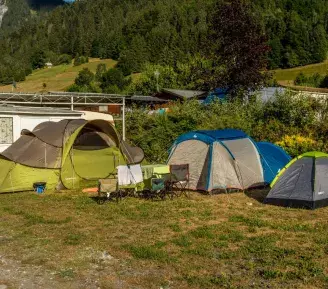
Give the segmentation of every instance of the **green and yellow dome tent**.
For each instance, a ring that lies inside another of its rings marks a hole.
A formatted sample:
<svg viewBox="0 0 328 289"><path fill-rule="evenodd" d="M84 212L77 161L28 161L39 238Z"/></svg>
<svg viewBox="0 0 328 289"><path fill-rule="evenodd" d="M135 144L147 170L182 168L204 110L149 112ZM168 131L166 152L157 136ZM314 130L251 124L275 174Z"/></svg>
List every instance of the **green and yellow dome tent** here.
<svg viewBox="0 0 328 289"><path fill-rule="evenodd" d="M80 119L78 120L63 120L59 122L45 122L38 125L33 131L23 130L19 139L3 152L0 155L0 193L5 192L12 192L32 190L35 182L46 182L47 189L76 189L88 186L96 185L99 178L106 178L116 173L116 167L121 164L133 164L140 163L144 157L143 151L139 148L130 146L125 142L121 140L115 129L109 122L102 120L96 120L88 121Z"/></svg>
<svg viewBox="0 0 328 289"><path fill-rule="evenodd" d="M303 154L292 160L281 170L271 184L271 189L265 200L265 203L289 207L296 207L314 209L328 205L328 154L320 152L310 152Z"/></svg>

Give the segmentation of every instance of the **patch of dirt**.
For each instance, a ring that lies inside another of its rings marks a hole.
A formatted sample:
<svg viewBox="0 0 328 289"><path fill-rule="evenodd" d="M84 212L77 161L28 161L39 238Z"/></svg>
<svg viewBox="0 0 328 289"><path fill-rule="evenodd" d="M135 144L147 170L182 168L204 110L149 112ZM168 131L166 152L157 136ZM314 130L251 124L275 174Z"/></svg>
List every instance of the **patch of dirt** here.
<svg viewBox="0 0 328 289"><path fill-rule="evenodd" d="M90 268L84 276L78 276L78 279L71 276L74 272L72 268L68 268L59 272L51 271L42 266L29 264L25 264L20 261L8 258L4 256L0 256L0 289L2 284L4 288L9 289L13 288L26 289L43 289L47 288L56 289L62 288L78 289L82 288L95 289L99 289L99 279L101 274L98 267L113 261L113 257L106 252L92 252L86 257L90 258Z"/></svg>

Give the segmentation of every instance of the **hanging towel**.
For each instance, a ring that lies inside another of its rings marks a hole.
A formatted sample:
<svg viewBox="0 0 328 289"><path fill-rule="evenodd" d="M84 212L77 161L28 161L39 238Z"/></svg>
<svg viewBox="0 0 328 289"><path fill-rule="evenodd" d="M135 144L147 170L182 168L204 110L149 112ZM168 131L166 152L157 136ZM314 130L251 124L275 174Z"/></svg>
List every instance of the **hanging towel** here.
<svg viewBox="0 0 328 289"><path fill-rule="evenodd" d="M142 170L140 164L136 164L138 165L132 165L130 166L131 178L132 178L131 183L134 184L143 182L143 177Z"/></svg>
<svg viewBox="0 0 328 289"><path fill-rule="evenodd" d="M119 185L130 185L131 183L131 174L129 169L128 166L124 166L122 165L117 167L118 173L118 181Z"/></svg>
<svg viewBox="0 0 328 289"><path fill-rule="evenodd" d="M118 181L119 185L123 185L121 186L135 184L143 182L143 177L141 167L140 165L125 166L123 165L117 167L118 173Z"/></svg>

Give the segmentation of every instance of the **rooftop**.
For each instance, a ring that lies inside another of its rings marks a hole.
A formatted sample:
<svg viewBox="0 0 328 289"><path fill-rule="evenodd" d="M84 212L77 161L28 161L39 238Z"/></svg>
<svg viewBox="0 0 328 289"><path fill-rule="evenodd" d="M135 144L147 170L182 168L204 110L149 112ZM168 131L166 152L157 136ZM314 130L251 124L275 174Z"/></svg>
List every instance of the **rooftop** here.
<svg viewBox="0 0 328 289"><path fill-rule="evenodd" d="M23 114L44 115L62 115L77 116L81 116L83 112L73 111L72 111L68 109L59 108L41 107L34 107L20 106L4 105L0 105L0 114Z"/></svg>
<svg viewBox="0 0 328 289"><path fill-rule="evenodd" d="M186 98L188 99L196 97L205 96L207 95L207 92L205 91L187 90L171 89L170 89L164 88L160 91L163 93L167 93L175 96L179 98Z"/></svg>

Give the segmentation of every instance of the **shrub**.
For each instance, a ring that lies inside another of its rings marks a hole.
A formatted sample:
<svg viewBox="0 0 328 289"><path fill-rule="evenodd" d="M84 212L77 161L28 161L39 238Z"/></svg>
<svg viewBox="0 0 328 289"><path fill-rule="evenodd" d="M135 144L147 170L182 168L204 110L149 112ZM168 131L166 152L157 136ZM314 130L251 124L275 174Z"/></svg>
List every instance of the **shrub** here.
<svg viewBox="0 0 328 289"><path fill-rule="evenodd" d="M74 66L78 66L84 64L84 63L88 63L89 62L89 58L84 56L77 56L74 60Z"/></svg>
<svg viewBox="0 0 328 289"><path fill-rule="evenodd" d="M79 86L88 85L93 81L95 76L94 75L88 68L83 68L79 73L75 80L75 84Z"/></svg>
<svg viewBox="0 0 328 289"><path fill-rule="evenodd" d="M294 81L294 84L297 85L303 85L307 82L307 78L303 72L300 72L296 77Z"/></svg>
<svg viewBox="0 0 328 289"><path fill-rule="evenodd" d="M243 130L257 141L267 141L275 143L281 146L292 156L296 156L307 151L315 150L328 151L328 144L324 141L328 136L328 104L307 97L303 97L287 92L276 97L273 101L265 103L258 102L244 103L238 101L230 102L214 102L209 105L203 105L196 100L181 102L175 102L168 105L169 110L165 115L155 114L150 115L147 108L134 108L126 114L126 129L129 140L144 149L147 161L155 163L166 162L170 147L178 136L188 131L202 129L216 129L233 128Z"/></svg>
<svg viewBox="0 0 328 289"><path fill-rule="evenodd" d="M54 65L66 64L68 65L72 63L72 56L71 56L67 54L63 54L59 56L58 57L54 63Z"/></svg>
<svg viewBox="0 0 328 289"><path fill-rule="evenodd" d="M107 71L107 72L103 73L101 80L100 86L104 92L113 93L118 93L125 89L131 82L131 78L125 78L121 70L116 68L112 68Z"/></svg>
<svg viewBox="0 0 328 289"><path fill-rule="evenodd" d="M322 146L322 142L321 141L317 141L310 137L300 136L302 135L298 134L296 135L287 135L283 137L281 141L276 142L276 144L284 149L293 157L295 157L306 152L318 150L321 150Z"/></svg>

